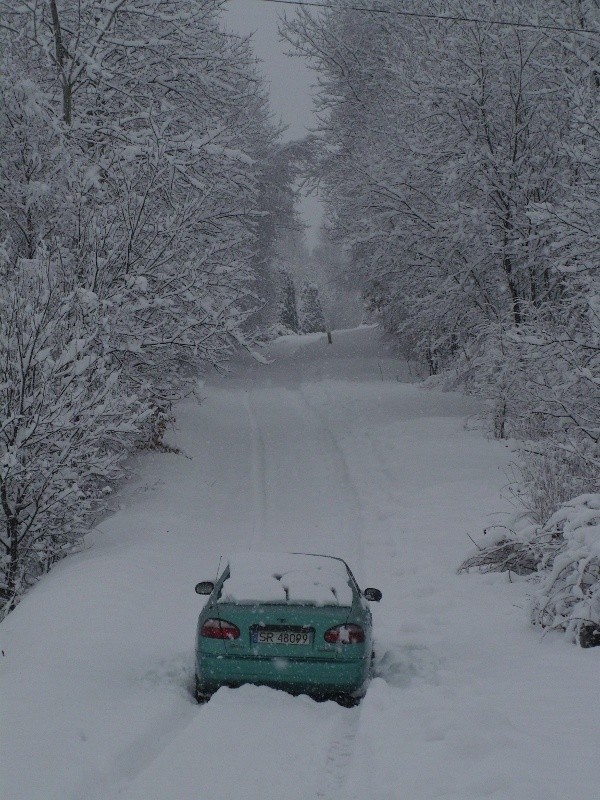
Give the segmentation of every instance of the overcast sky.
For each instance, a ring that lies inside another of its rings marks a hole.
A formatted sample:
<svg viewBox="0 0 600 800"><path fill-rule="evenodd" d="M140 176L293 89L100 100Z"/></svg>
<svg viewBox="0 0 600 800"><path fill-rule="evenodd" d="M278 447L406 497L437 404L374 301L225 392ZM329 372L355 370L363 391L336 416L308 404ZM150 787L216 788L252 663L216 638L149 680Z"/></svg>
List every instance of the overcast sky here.
<svg viewBox="0 0 600 800"><path fill-rule="evenodd" d="M260 0L230 0L226 6L225 22L240 33L253 35L254 52L263 63L263 70L270 87L271 104L274 115L288 127L285 139L297 139L306 135L310 128L315 127L315 119L312 110L312 94L311 85L314 81L314 75L307 67L303 60L286 55L287 45L279 41L278 20L283 8L274 3L267 3ZM302 202L300 210L305 220L311 227L307 234L309 245L314 245L322 213L321 205L315 197L308 197Z"/></svg>

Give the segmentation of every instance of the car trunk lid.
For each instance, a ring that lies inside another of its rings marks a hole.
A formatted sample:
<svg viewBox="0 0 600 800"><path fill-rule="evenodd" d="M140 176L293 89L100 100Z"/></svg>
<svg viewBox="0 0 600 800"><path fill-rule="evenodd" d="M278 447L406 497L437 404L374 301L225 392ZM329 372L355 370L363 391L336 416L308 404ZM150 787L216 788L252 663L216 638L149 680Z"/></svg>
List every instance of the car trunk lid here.
<svg viewBox="0 0 600 800"><path fill-rule="evenodd" d="M239 639L225 641L224 646L227 653L241 657L246 656L256 658L330 658L335 659L339 657L340 647L325 642L324 635L329 628L347 623L351 607L333 606L321 606L302 604L245 604L219 603L218 608L219 617L235 624L241 630Z"/></svg>

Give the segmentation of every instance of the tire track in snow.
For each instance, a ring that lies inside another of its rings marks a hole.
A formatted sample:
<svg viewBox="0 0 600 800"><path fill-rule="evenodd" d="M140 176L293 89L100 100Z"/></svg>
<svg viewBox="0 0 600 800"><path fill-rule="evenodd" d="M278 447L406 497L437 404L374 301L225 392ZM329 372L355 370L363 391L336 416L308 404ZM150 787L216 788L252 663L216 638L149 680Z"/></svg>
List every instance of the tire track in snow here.
<svg viewBox="0 0 600 800"><path fill-rule="evenodd" d="M167 713L157 714L134 739L129 742L107 762L93 770L88 770L83 773L77 786L68 793L68 800L111 800L124 794L129 786L154 761L160 757L163 752L193 721L198 711L195 701L191 698L184 704L179 703Z"/></svg>
<svg viewBox="0 0 600 800"><path fill-rule="evenodd" d="M344 790L348 778L349 768L355 752L357 735L360 727L361 709L360 706L351 709L339 709L338 720L333 731L328 749L324 771L318 786L316 796L317 800L340 800L345 794ZM323 433L321 441L329 443L328 451L334 462L340 483L348 488L346 494L350 499L352 507L350 517L356 555L363 569L365 562L363 535L365 522L359 492L352 478L346 457L336 437L324 416L311 403L302 385L294 395L301 413L308 414L314 425Z"/></svg>
<svg viewBox="0 0 600 800"><path fill-rule="evenodd" d="M313 406L303 389L300 389L300 394L313 413L320 419L322 429L328 436L335 450L340 469L345 476L345 481L352 489L355 512L354 517L358 525L356 533L357 551L362 567L367 569L367 556L373 547L385 552L386 562L394 561L398 554L396 538L381 530L382 524L388 519L396 516L398 507L397 484L397 474L389 464L389 460L369 430L355 431L355 445L360 444L361 451L360 474L366 478L359 486L352 477L350 463L336 435L329 425L324 414Z"/></svg>
<svg viewBox="0 0 600 800"><path fill-rule="evenodd" d="M346 552L352 563L363 564L364 552L362 540L363 518L357 491L351 479L345 459L330 429L299 389L279 387L263 395L259 405L256 394L245 392L245 402L250 424L253 445L250 469L253 475L252 483L254 488L253 545L294 550L312 548L314 552L322 552L323 542L335 551Z"/></svg>
<svg viewBox="0 0 600 800"><path fill-rule="evenodd" d="M362 567L364 560L363 530L364 520L359 493L351 477L346 457L327 421L311 403L303 388L281 391L279 410L285 410L288 428L304 432L304 438L314 444L314 449L301 467L306 472L311 473L316 483L330 485L331 496L344 512L339 521L339 529L345 531L350 540L351 549ZM361 711L359 706L353 709L337 708L337 719L326 749L326 757L322 773L319 777L315 797L319 800L337 800L344 797L344 790L355 749ZM253 454L252 468L254 487L256 527L265 531L267 539L270 501L276 505L280 499L277 495L277 481L269 488L267 477L270 464L278 470L277 449L270 453L268 445L272 441L261 427L270 425L269 418L260 416L248 391L246 402L252 432ZM256 533L253 545L260 546L262 538ZM323 474L323 463L334 469ZM311 499L309 495L305 499L309 507Z"/></svg>
<svg viewBox="0 0 600 800"><path fill-rule="evenodd" d="M253 526L252 549L259 548L268 525L268 511L266 477L266 456L264 440L260 428L256 411L251 396L250 389L244 393L244 401L250 424L251 444L251 470L253 505Z"/></svg>
<svg viewBox="0 0 600 800"><path fill-rule="evenodd" d="M337 800L343 796L343 792L347 779L350 765L353 757L360 720L360 706L352 709L339 709L338 717L327 753L324 772L318 785L316 795L317 800Z"/></svg>
<svg viewBox="0 0 600 800"><path fill-rule="evenodd" d="M363 535L365 521L357 487L351 477L348 463L336 437L322 414L310 402L302 385L296 394L300 405L309 413L317 427L322 431L324 441L328 441L330 445L329 452L335 464L342 483L346 485L353 509L350 516L356 554L362 568L364 565L365 555L363 539Z"/></svg>

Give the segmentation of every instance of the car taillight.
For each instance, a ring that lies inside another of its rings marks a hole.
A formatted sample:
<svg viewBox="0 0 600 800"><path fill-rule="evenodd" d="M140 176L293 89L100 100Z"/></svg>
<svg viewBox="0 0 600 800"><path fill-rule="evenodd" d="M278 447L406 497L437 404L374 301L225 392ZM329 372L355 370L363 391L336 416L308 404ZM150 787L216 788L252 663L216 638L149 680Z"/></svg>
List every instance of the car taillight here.
<svg viewBox="0 0 600 800"><path fill-rule="evenodd" d="M353 624L348 624L344 625L339 625L331 628L325 632L324 637L325 641L332 644L348 644L361 643L365 641L365 635L363 630L359 625Z"/></svg>
<svg viewBox="0 0 600 800"><path fill-rule="evenodd" d="M208 618L203 624L200 632L203 637L226 640L237 639L240 635L240 631L238 627L232 623L227 621L214 618Z"/></svg>

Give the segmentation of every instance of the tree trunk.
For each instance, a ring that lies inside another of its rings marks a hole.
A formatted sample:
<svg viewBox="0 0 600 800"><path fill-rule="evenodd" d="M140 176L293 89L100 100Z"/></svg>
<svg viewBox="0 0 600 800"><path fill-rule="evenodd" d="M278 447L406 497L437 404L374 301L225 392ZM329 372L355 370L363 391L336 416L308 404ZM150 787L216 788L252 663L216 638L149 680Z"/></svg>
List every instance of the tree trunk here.
<svg viewBox="0 0 600 800"><path fill-rule="evenodd" d="M9 503L5 483L0 484L0 501L6 520L6 526L8 546L8 554L10 559L6 575L6 582L5 599L9 602L8 611L14 607L14 600L16 595L20 556L19 547L18 528L18 518L11 510Z"/></svg>
<svg viewBox="0 0 600 800"><path fill-rule="evenodd" d="M63 103L63 121L70 126L72 121L72 86L66 75L65 68L65 60L66 52L62 42L62 34L56 0L49 0L55 45L56 63L62 89Z"/></svg>
<svg viewBox="0 0 600 800"><path fill-rule="evenodd" d="M500 440L505 438L505 428L507 408L507 404L505 398L500 398L497 400L494 417L494 434L495 438Z"/></svg>
<svg viewBox="0 0 600 800"><path fill-rule="evenodd" d="M511 308L515 324L518 326L522 323L521 301L513 276L512 261L509 255L505 254L503 258L503 268L506 275L508 287L511 297Z"/></svg>

